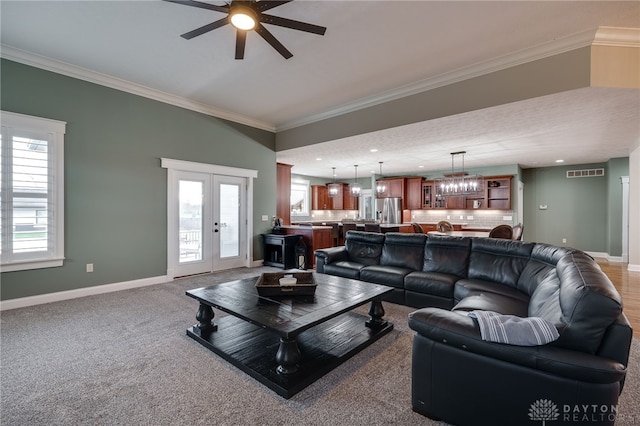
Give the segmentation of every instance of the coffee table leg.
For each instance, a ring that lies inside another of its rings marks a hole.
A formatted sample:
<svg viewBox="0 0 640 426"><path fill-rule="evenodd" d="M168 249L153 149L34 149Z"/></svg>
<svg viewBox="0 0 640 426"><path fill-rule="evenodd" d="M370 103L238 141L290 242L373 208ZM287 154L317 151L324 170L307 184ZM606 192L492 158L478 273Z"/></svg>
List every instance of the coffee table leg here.
<svg viewBox="0 0 640 426"><path fill-rule="evenodd" d="M217 325L213 322L214 314L212 307L208 305L201 303L197 312L196 317L199 323L195 327L201 331L199 332L208 332L217 330Z"/></svg>
<svg viewBox="0 0 640 426"><path fill-rule="evenodd" d="M383 317L385 313L381 300L373 300L370 307L369 314L371 318L364 324L368 327L374 330L376 330L386 326L388 323Z"/></svg>
<svg viewBox="0 0 640 426"><path fill-rule="evenodd" d="M290 374L295 373L298 369L297 364L301 357L301 354L295 339L288 339L280 338L279 348L276 354L276 360L278 364L276 371L280 374Z"/></svg>

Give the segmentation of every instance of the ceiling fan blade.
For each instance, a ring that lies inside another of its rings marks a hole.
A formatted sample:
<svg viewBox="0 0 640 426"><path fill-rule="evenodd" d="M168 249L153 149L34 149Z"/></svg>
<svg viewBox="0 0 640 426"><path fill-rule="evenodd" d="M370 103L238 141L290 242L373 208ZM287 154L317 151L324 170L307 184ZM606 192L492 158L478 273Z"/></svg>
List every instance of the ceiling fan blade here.
<svg viewBox="0 0 640 426"><path fill-rule="evenodd" d="M255 29L255 31L261 36L275 49L286 59L290 58L294 55L283 46L262 24L258 23Z"/></svg>
<svg viewBox="0 0 640 426"><path fill-rule="evenodd" d="M219 6L207 3L200 2L191 0L164 0L164 1L183 5L196 7L225 13L229 13L229 6L227 5L223 6Z"/></svg>
<svg viewBox="0 0 640 426"><path fill-rule="evenodd" d="M246 41L247 31L241 30L237 30L236 33L236 44L235 59L237 60L242 59L244 58L244 54Z"/></svg>
<svg viewBox="0 0 640 426"><path fill-rule="evenodd" d="M270 15L266 14L262 14L259 18L261 22L268 24L276 25L296 30L303 31L320 35L324 35L326 31L326 27L316 25L294 20L277 16Z"/></svg>
<svg viewBox="0 0 640 426"><path fill-rule="evenodd" d="M228 23L228 16L219 20L181 35L182 38L189 40L195 37L218 28Z"/></svg>
<svg viewBox="0 0 640 426"><path fill-rule="evenodd" d="M284 0L276 1L266 0L262 0L255 3L254 6L255 9L261 12L267 10L271 9L284 4L291 2L293 0Z"/></svg>

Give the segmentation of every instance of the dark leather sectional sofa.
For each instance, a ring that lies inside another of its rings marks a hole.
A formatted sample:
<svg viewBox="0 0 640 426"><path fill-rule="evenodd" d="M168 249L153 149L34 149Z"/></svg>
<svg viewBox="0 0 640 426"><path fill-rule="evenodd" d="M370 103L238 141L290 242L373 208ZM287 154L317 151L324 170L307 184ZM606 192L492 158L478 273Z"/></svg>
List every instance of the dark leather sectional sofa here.
<svg viewBox="0 0 640 426"><path fill-rule="evenodd" d="M349 231L344 246L315 251L317 272L387 285L395 288L386 300L419 308L409 316L409 327L415 331L412 360L412 406L415 412L456 425L498 425L541 424L543 420L554 425L612 425L616 419L618 397L623 387L633 331L622 311L622 301L614 286L591 257L578 250L544 244L485 238L471 238L393 233L383 234ZM473 310L491 311L519 317L541 317L554 325L560 334L558 339L545 345L518 346L482 340L478 323L466 314Z"/></svg>

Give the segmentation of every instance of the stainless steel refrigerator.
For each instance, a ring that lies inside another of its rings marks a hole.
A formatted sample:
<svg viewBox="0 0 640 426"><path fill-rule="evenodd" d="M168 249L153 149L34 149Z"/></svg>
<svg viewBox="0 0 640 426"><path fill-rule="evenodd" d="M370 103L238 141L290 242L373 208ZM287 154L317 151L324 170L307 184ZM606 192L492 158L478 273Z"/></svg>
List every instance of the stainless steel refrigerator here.
<svg viewBox="0 0 640 426"><path fill-rule="evenodd" d="M402 198L380 198L376 200L376 219L382 224L398 224L402 223Z"/></svg>

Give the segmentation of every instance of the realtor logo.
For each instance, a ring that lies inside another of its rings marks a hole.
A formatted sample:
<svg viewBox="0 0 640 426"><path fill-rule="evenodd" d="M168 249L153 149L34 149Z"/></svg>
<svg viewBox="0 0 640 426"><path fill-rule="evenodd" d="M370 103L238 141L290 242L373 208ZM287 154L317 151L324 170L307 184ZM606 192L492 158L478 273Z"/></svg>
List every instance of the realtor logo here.
<svg viewBox="0 0 640 426"><path fill-rule="evenodd" d="M528 417L533 421L542 421L542 425L544 426L546 421L553 421L557 420L560 414L558 408L555 403L550 400L545 399L541 399L534 402L530 407Z"/></svg>

